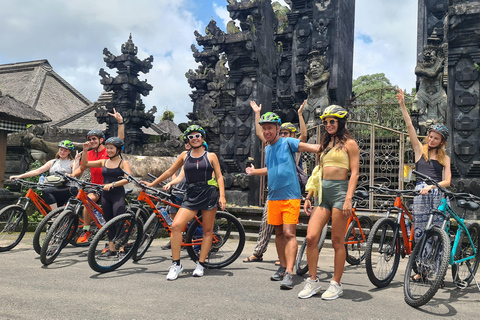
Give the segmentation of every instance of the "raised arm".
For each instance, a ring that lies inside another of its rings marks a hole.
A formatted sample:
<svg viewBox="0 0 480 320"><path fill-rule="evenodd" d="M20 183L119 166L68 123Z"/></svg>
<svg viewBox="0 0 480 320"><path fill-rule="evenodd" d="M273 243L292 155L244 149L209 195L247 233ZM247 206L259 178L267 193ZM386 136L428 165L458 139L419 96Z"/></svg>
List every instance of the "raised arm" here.
<svg viewBox="0 0 480 320"><path fill-rule="evenodd" d="M259 125L261 108L262 105L258 106L253 100L250 103L251 107L255 114L255 128L256 134L264 144L266 141L263 135L263 130L260 124Z"/></svg>
<svg viewBox="0 0 480 320"><path fill-rule="evenodd" d="M414 127L405 105L404 94L402 89L398 89L399 93L396 96L399 102L400 107L407 129L415 154L415 161L419 160L422 154L422 144L418 138L416 134L416 131Z"/></svg>
<svg viewBox="0 0 480 320"><path fill-rule="evenodd" d="M113 108L113 113L107 113L112 116L117 120L118 124L118 128L117 137L123 141L124 141L125 136L124 132L125 125L124 127L124 122L123 118L120 113L116 112L115 108Z"/></svg>
<svg viewBox="0 0 480 320"><path fill-rule="evenodd" d="M302 142L306 142L307 138L307 130L305 122L303 116L303 111L305 106L307 102L307 100L304 100L304 101L298 110L299 124L300 131L300 135L299 140Z"/></svg>
<svg viewBox="0 0 480 320"><path fill-rule="evenodd" d="M81 161L81 167L84 171L87 167L102 167L103 165L103 161L105 160L88 161L88 159L87 155L88 151L91 146L90 142L88 141L86 141L83 145L83 149ZM76 172L74 172L73 175L76 176Z"/></svg>

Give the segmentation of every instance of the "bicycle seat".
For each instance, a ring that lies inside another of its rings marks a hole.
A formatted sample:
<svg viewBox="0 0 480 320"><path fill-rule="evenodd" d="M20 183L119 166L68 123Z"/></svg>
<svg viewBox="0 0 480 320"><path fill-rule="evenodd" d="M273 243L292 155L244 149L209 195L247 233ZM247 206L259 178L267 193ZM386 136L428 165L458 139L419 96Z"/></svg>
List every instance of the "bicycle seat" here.
<svg viewBox="0 0 480 320"><path fill-rule="evenodd" d="M480 207L480 205L476 203L471 201L467 201L463 199L461 199L457 201L457 206L468 210L475 211L479 209Z"/></svg>
<svg viewBox="0 0 480 320"><path fill-rule="evenodd" d="M125 188L125 195L131 194L133 191L133 189L129 189Z"/></svg>
<svg viewBox="0 0 480 320"><path fill-rule="evenodd" d="M363 190L356 190L354 194L354 197L356 197L360 199L365 199L369 197L369 193L367 191Z"/></svg>

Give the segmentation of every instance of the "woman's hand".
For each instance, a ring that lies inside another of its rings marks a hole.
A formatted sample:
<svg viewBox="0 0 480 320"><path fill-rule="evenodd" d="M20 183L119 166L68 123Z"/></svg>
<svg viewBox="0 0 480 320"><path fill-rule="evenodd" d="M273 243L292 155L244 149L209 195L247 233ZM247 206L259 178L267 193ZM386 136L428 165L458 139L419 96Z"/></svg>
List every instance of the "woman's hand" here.
<svg viewBox="0 0 480 320"><path fill-rule="evenodd" d="M18 179L20 179L20 175L13 175L9 177L9 180Z"/></svg>
<svg viewBox="0 0 480 320"><path fill-rule="evenodd" d="M108 191L110 191L113 187L114 189L114 187L113 183L108 183L110 184L105 184L103 188L103 190Z"/></svg>
<svg viewBox="0 0 480 320"><path fill-rule="evenodd" d="M399 88L398 91L400 93L396 94L396 98L397 98L399 103L401 106L405 105L405 102L403 90Z"/></svg>
<svg viewBox="0 0 480 320"><path fill-rule="evenodd" d="M429 185L425 187L420 191L421 196L422 195L427 195L429 192L434 186L433 185Z"/></svg>
<svg viewBox="0 0 480 320"><path fill-rule="evenodd" d="M306 199L304 203L304 210L308 217L309 216L312 214L312 210L313 206L312 207L311 201L310 199Z"/></svg>
<svg viewBox="0 0 480 320"><path fill-rule="evenodd" d="M225 196L220 196L219 201L220 208L223 210L225 210L226 205L226 201Z"/></svg>
<svg viewBox="0 0 480 320"><path fill-rule="evenodd" d="M344 203L342 213L343 213L345 217L350 217L352 214L352 201L346 199Z"/></svg>
<svg viewBox="0 0 480 320"><path fill-rule="evenodd" d="M117 112L116 111L114 107L113 109L113 113L108 113L108 115L110 115L114 117L117 121L118 123L122 123L123 122L123 118L121 114Z"/></svg>
<svg viewBox="0 0 480 320"><path fill-rule="evenodd" d="M168 183L166 184L162 187L164 191L168 191L170 189L171 185L171 183Z"/></svg>
<svg viewBox="0 0 480 320"><path fill-rule="evenodd" d="M153 183L144 181L140 181L140 183L146 185L148 187L153 187Z"/></svg>

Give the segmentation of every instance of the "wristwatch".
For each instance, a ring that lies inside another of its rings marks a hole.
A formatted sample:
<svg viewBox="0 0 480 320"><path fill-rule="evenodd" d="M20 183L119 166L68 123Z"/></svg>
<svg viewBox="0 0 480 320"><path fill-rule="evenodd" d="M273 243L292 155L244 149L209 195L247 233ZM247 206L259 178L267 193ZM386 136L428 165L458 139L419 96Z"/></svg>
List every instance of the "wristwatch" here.
<svg viewBox="0 0 480 320"><path fill-rule="evenodd" d="M113 187L116 187L116 182L115 181L112 183Z"/></svg>

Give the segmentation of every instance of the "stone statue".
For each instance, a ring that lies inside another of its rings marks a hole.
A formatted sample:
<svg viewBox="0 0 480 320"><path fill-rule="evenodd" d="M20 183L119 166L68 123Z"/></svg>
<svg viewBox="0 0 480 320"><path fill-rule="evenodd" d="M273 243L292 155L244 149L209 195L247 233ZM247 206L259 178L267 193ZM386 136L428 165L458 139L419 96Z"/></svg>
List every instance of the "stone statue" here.
<svg viewBox="0 0 480 320"><path fill-rule="evenodd" d="M304 112L304 116L307 126L315 125L315 114L321 114L326 107L331 103L328 94L328 89L327 87L330 74L328 70L326 70L326 60L325 56L321 56L318 51L313 51L308 54L309 60L309 69L305 76L305 90L308 96L307 99L307 104Z"/></svg>
<svg viewBox="0 0 480 320"><path fill-rule="evenodd" d="M425 128L429 126L431 121L445 123L447 106L447 96L443 86L444 54L444 45L430 44L424 45L423 59L419 61L415 69L415 74L420 78L420 85L413 102L412 111L417 111L419 115L419 126Z"/></svg>

